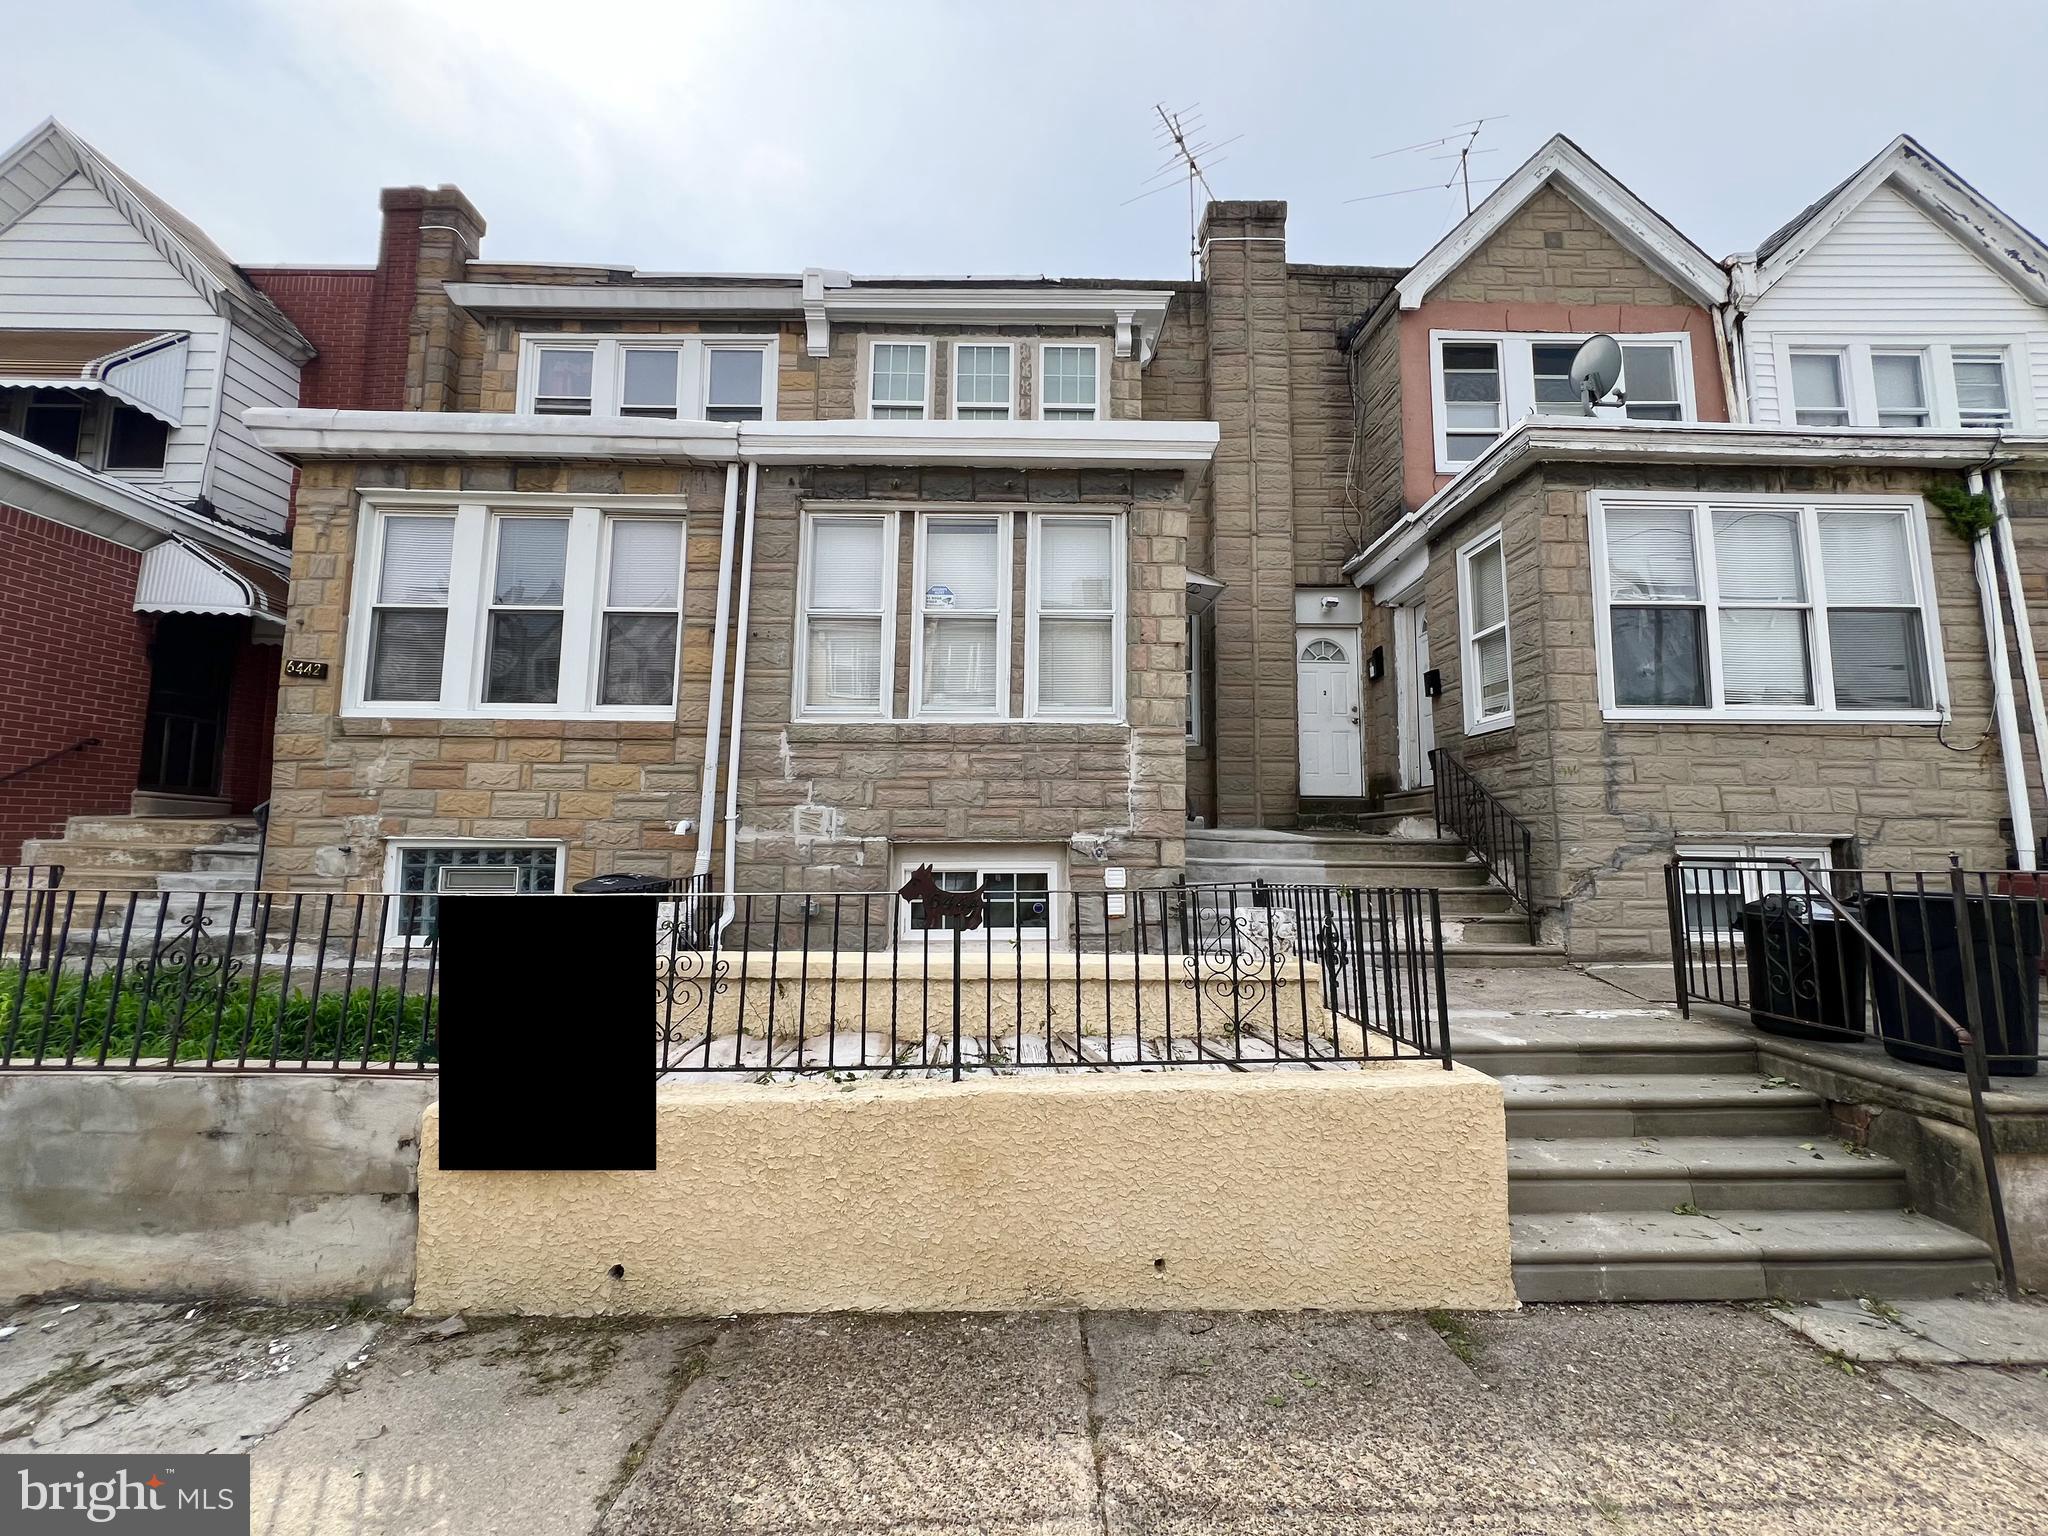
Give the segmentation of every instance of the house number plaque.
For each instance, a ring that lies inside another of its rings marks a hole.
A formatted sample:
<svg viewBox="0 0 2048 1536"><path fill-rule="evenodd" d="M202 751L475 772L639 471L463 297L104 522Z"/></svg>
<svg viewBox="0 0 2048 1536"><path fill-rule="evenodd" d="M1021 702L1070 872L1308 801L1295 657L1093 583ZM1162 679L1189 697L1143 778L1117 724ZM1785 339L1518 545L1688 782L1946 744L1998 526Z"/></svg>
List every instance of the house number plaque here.
<svg viewBox="0 0 2048 1536"><path fill-rule="evenodd" d="M319 680L327 678L329 671L329 662L322 660L308 660L288 658L283 661L283 675L288 678Z"/></svg>

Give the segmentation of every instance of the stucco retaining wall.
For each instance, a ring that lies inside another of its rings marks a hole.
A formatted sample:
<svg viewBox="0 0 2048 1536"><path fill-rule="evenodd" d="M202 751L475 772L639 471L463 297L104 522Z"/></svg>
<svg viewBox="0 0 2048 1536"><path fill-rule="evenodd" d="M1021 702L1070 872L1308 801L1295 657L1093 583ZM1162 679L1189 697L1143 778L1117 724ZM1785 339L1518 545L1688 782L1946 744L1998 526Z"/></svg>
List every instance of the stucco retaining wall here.
<svg viewBox="0 0 2048 1536"><path fill-rule="evenodd" d="M417 1306L426 1309L563 1315L1041 1308L1511 1308L1503 1113L1499 1085L1471 1069L1391 1062L1348 1072L1115 1074L923 1083L680 1086L659 1089L655 1172L483 1173L439 1170L437 1107L423 1121Z"/></svg>
<svg viewBox="0 0 2048 1536"><path fill-rule="evenodd" d="M370 1079L312 1073L0 1073L0 1299L55 1291L110 1295L223 1293L285 1302L400 1297L412 1290L419 1125L437 1086L431 1076Z"/></svg>

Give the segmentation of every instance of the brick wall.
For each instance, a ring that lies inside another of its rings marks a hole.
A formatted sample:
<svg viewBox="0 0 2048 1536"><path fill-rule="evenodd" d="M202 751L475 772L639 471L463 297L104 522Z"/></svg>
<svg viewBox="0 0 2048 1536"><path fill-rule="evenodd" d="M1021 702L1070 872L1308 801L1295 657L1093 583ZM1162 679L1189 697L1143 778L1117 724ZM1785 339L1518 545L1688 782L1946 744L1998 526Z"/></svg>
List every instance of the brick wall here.
<svg viewBox="0 0 2048 1536"><path fill-rule="evenodd" d="M0 775L89 736L102 743L0 784L0 863L17 862L23 840L56 835L70 815L126 814L137 779L149 685L149 621L132 610L140 553L8 507L0 506L0 673L8 682L0 715Z"/></svg>
<svg viewBox="0 0 2048 1536"><path fill-rule="evenodd" d="M1599 707L1586 501L1588 489L1639 487L1820 494L1913 494L1937 476L1920 470L1829 472L1711 468L1652 472L1554 464L1524 474L1463 517L1432 544L1429 601L1439 621L1433 656L1445 683L1436 710L1436 737L1532 826L1542 906L1559 908L1558 932L1576 957L1660 953L1667 947L1662 869L1674 844L1770 833L1809 839L1856 838L1868 867L1940 869L1952 849L1977 867L2003 867L2007 849L1998 825L2007 808L1995 742L1980 740L1991 710L1987 657L1969 550L1932 514L1930 540L1953 720L1942 742L1930 727L1898 724L1651 724L1603 721ZM1505 530L1509 580L1515 725L1469 742L1463 737L1462 666L1456 639L1455 549L1497 521ZM2048 546L2032 526L2025 531L2033 548Z"/></svg>
<svg viewBox="0 0 2048 1536"><path fill-rule="evenodd" d="M299 405L306 408L367 408L366 370L371 352L371 301L377 286L377 272L358 269L309 270L304 269L243 269L253 283L272 298L315 347L318 354L301 369Z"/></svg>
<svg viewBox="0 0 2048 1536"><path fill-rule="evenodd" d="M223 754L222 790L234 812L247 812L268 798L282 649L278 645L251 643L245 622L230 683Z"/></svg>

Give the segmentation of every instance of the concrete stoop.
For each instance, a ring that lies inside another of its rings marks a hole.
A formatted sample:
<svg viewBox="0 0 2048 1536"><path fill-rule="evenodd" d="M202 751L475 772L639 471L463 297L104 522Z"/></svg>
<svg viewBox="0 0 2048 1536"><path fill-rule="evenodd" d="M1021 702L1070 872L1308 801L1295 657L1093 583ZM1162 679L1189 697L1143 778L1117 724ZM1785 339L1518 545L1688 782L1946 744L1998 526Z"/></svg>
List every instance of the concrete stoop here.
<svg viewBox="0 0 2048 1536"><path fill-rule="evenodd" d="M1562 950L1528 943L1527 919L1474 855L1456 838L1435 836L1425 795L1420 820L1401 808L1386 812L1388 830L1295 831L1267 829L1202 829L1188 832L1185 871L1189 885L1247 885L1259 880L1279 884L1430 888L1438 891L1447 962L1460 967L1562 962Z"/></svg>
<svg viewBox="0 0 2048 1536"><path fill-rule="evenodd" d="M190 909L202 893L209 897L254 889L258 848L257 824L249 817L132 816L74 817L68 821L62 838L29 841L23 848L24 863L63 866L62 887L78 891L170 893L179 898L171 904L174 912Z"/></svg>
<svg viewBox="0 0 2048 1536"><path fill-rule="evenodd" d="M1458 1058L1501 1081L1507 1110L1512 1248L1517 1291L1523 1302L1892 1298L1962 1295L1996 1281L1992 1252L1979 1239L1907 1208L1906 1172L1898 1163L1844 1144L1831 1130L1822 1096L1760 1071L1753 1035L1650 1010L1647 1017L1565 1015L1453 1026Z"/></svg>

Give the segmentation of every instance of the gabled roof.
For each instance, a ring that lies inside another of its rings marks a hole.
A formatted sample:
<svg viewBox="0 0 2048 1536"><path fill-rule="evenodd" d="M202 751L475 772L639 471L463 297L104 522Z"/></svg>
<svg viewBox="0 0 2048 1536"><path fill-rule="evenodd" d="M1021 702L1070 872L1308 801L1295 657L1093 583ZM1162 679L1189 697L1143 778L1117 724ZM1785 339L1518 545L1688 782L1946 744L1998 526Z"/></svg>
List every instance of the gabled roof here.
<svg viewBox="0 0 2048 1536"><path fill-rule="evenodd" d="M50 117L0 157L0 233L5 231L73 175L83 176L214 308L250 327L300 362L314 356L314 347L275 303L249 280L221 248L187 218L121 170L55 119Z"/></svg>
<svg viewBox="0 0 2048 1536"><path fill-rule="evenodd" d="M1546 186L1554 184L1645 263L1704 306L1725 301L1728 280L1721 266L1566 137L1555 135L1422 257L1397 286L1401 308L1412 310Z"/></svg>
<svg viewBox="0 0 2048 1536"><path fill-rule="evenodd" d="M1753 257L1737 259L1739 296L1748 301L1761 295L1882 186L1891 186L2034 302L2048 304L2048 245L1997 207L1909 135L1900 134L1885 149L1772 234L1759 247Z"/></svg>

